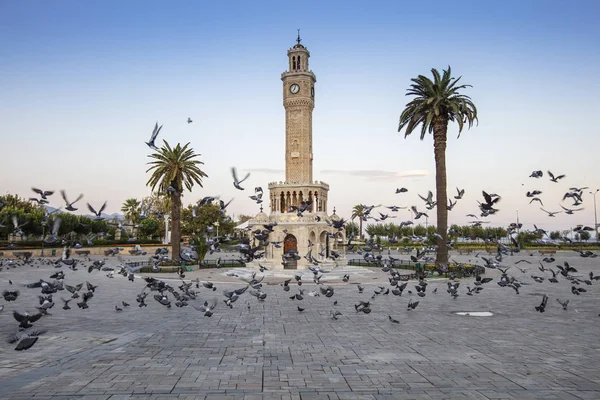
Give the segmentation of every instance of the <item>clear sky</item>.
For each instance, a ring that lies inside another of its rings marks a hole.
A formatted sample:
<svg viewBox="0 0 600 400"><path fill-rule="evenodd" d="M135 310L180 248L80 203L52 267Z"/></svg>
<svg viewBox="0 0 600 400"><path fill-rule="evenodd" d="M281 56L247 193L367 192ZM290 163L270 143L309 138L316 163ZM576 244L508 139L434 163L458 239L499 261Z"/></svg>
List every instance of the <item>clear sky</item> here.
<svg viewBox="0 0 600 400"><path fill-rule="evenodd" d="M161 137L172 143L189 141L200 154L209 178L184 199L184 205L210 194L236 198L229 208L234 214L258 212L258 206L231 185L230 166L253 171L246 187L263 186L284 179L285 122L280 75L287 67L287 49L295 43L297 27L311 55L310 66L317 76L316 105L313 115L314 179L330 183L329 212L335 206L339 215L349 218L352 206L359 203L407 206L424 204L417 196L435 188L432 137L419 141L418 133L405 139L397 130L398 118L409 98L404 95L412 77L449 66L474 88L466 90L478 107L480 124L457 138L457 127L449 127L447 156L448 192L452 196L457 185L467 193L450 214L450 223L463 224L470 220L465 214L476 213L482 190L502 195L498 214L488 218L492 225L504 225L516 220L517 209L526 229L535 224L551 229L594 223L593 198L585 190L583 212L550 218L524 196L527 190L539 189L546 210L559 211L563 192L574 186L600 187L598 112L600 108L600 24L596 23L600 8L598 1L427 1L372 1L221 2L209 1L0 1L0 106L2 165L0 192L31 196L30 186L85 194L85 200L96 206L108 199L108 213L117 212L126 198L147 196L147 141L156 121L164 125ZM546 170L568 176L557 184L548 180ZM527 176L534 170L544 170L544 178L537 180ZM409 211L401 211L393 222L409 219ZM395 187L407 186L407 194L394 195ZM62 205L57 194L50 205ZM433 210L429 222L436 223Z"/></svg>

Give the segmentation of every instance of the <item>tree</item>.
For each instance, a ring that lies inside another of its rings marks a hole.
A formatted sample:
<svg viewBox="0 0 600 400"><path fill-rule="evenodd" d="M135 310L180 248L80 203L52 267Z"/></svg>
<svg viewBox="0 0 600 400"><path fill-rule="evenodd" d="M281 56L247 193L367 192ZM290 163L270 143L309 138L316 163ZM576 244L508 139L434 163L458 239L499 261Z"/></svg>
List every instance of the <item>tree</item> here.
<svg viewBox="0 0 600 400"><path fill-rule="evenodd" d="M345 228L347 237L356 237L358 234L359 230L359 226L354 222L350 221L345 224Z"/></svg>
<svg viewBox="0 0 600 400"><path fill-rule="evenodd" d="M143 208L147 211L147 215L168 214L168 213L172 206L170 198L167 193L163 193L153 192L150 196L143 198L142 202L143 204Z"/></svg>
<svg viewBox="0 0 600 400"><path fill-rule="evenodd" d="M560 239L561 235L562 234L558 231L553 231L551 232L550 233L550 239L552 240L556 240Z"/></svg>
<svg viewBox="0 0 600 400"><path fill-rule="evenodd" d="M591 235L589 231L581 231L580 233L580 237L581 241L588 241L591 237Z"/></svg>
<svg viewBox="0 0 600 400"><path fill-rule="evenodd" d="M447 239L448 211L445 206L448 202L447 197L446 160L445 154L448 123L456 121L459 127L459 137L466 121L469 128L478 121L476 107L468 96L458 93L471 85L457 85L460 79L451 77L451 67L447 68L441 77L437 69L432 69L433 81L422 75L412 79L412 84L406 95L417 97L407 104L400 117L398 132L405 128L405 138L412 133L418 125L422 124L420 139L423 140L427 132L433 133L434 154L436 167L436 191L437 211L437 232L440 236L438 240L438 250L436 254L436 264L441 265L448 265L448 249L446 245Z"/></svg>
<svg viewBox="0 0 600 400"><path fill-rule="evenodd" d="M13 226L12 217L15 216L20 224L25 223L21 229L26 236L33 235L41 235L43 231L42 222L45 216L45 209L41 206L21 198L17 195L8 194L0 196L0 226L5 226L0 228L0 236L7 237L13 233Z"/></svg>
<svg viewBox="0 0 600 400"><path fill-rule="evenodd" d="M376 232L377 226L373 224L368 224L365 230L367 234L370 238L373 238L376 234Z"/></svg>
<svg viewBox="0 0 600 400"><path fill-rule="evenodd" d="M160 223L159 221L153 218L147 218L142 220L139 224L138 230L141 236L145 238L150 238L154 235L159 231Z"/></svg>
<svg viewBox="0 0 600 400"><path fill-rule="evenodd" d="M124 214L125 219L132 224L137 224L141 211L140 207L140 203L137 199L133 198L129 198L122 204L121 210Z"/></svg>
<svg viewBox="0 0 600 400"><path fill-rule="evenodd" d="M218 204L205 204L201 206L193 205L188 205L188 207L182 210L182 233L185 235L199 234L203 236L207 233L207 227L212 226L218 221L220 229L223 222L223 218L219 212L220 208ZM193 208L196 208L196 218L193 217Z"/></svg>
<svg viewBox="0 0 600 400"><path fill-rule="evenodd" d="M360 240L361 239L363 239L363 231L362 227L363 218L365 214L365 208L362 204L358 204L353 207L351 218L351 221L354 221L355 218L359 218L359 231L358 231Z"/></svg>
<svg viewBox="0 0 600 400"><path fill-rule="evenodd" d="M170 193L172 205L171 210L171 240L173 259L175 260L180 255L181 217L181 198L184 186L190 192L195 183L202 187L202 178L209 177L198 167L204 163L196 159L199 156L189 147L190 142L182 146L178 143L173 149L167 142L163 140L163 146L155 153L147 156L155 160L148 162L150 166L146 172L153 172L147 183L153 191L158 187L159 193Z"/></svg>
<svg viewBox="0 0 600 400"><path fill-rule="evenodd" d="M413 229L414 235L421 237L425 236L427 233L427 229L422 225L417 225L416 227L415 225Z"/></svg>

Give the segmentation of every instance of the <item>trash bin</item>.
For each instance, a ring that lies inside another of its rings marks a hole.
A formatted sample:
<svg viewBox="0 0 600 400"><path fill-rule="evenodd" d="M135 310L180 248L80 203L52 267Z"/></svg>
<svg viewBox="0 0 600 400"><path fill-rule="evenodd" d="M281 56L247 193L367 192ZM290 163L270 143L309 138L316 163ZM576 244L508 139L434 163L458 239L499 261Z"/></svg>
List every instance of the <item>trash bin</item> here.
<svg viewBox="0 0 600 400"><path fill-rule="evenodd" d="M417 272L421 272L421 265L420 263L416 263L415 266L415 271Z"/></svg>
<svg viewBox="0 0 600 400"><path fill-rule="evenodd" d="M56 248L53 248L51 252L52 257L53 256L56 256Z"/></svg>

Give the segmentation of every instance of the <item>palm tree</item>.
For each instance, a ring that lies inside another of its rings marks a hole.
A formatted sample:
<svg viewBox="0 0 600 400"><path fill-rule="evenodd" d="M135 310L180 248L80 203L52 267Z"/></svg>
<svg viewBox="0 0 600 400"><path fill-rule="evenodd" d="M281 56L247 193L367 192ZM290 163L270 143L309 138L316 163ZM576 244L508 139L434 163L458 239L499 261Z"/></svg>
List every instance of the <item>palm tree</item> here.
<svg viewBox="0 0 600 400"><path fill-rule="evenodd" d="M173 259L179 258L180 250L181 198L183 191L183 185L190 192L195 183L202 187L202 178L209 177L199 167L204 162L194 159L200 155L195 153L189 146L190 142L182 147L179 143L173 148L167 142L163 140L163 146L155 153L148 156L155 160L148 162L150 166L146 172L152 171L152 175L146 184L154 191L157 186L160 193L170 193L171 199L171 239Z"/></svg>
<svg viewBox="0 0 600 400"><path fill-rule="evenodd" d="M451 70L450 65L447 70L443 70L442 77L436 69L432 69L434 81L420 74L417 78L410 79L413 83L405 95L417 96L407 104L400 117L398 132L406 127L405 138L412 133L418 125L422 124L420 139L423 140L427 132L433 133L434 153L436 168L437 233L441 236L438 240L436 263L445 267L448 263L447 234L448 228L447 193L446 168L445 152L448 123L457 121L459 129L458 138L466 122L470 128L474 122L478 122L476 108L470 97L460 94L460 90L470 87L470 85L457 85L460 79L451 77Z"/></svg>
<svg viewBox="0 0 600 400"><path fill-rule="evenodd" d="M137 199L133 198L128 198L130 199L126 199L121 208L121 210L124 214L125 219L132 224L136 224L140 215L141 210L140 209L140 203Z"/></svg>
<svg viewBox="0 0 600 400"><path fill-rule="evenodd" d="M364 214L365 216L365 209L364 205L360 204L353 206L353 208L351 218L352 222L355 218L359 218L359 238L362 239L363 237L363 223L362 225Z"/></svg>

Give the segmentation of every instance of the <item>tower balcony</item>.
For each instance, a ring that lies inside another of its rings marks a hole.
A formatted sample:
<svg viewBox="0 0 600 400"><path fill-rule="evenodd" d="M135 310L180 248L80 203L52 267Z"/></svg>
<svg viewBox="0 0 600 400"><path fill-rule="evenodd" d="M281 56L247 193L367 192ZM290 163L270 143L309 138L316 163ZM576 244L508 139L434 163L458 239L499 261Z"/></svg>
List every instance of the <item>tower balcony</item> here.
<svg viewBox="0 0 600 400"><path fill-rule="evenodd" d="M313 70L297 69L299 70L291 71L286 71L281 74L281 80L285 80L286 77L291 76L297 77L300 76L305 76L310 77L315 83L316 81L316 75L311 71Z"/></svg>

